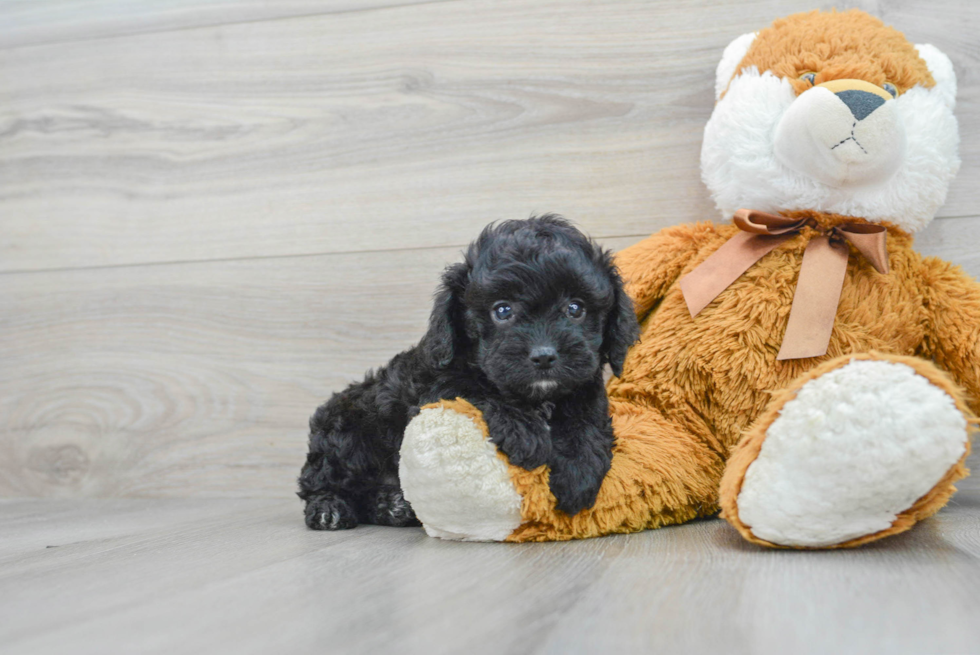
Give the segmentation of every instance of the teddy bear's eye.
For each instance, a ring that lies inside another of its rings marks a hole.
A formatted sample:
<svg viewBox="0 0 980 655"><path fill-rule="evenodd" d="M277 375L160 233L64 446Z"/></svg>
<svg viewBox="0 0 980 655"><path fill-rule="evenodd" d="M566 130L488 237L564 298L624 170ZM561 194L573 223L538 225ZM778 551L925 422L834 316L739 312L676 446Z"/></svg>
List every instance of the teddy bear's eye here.
<svg viewBox="0 0 980 655"><path fill-rule="evenodd" d="M882 85L882 88L890 94L893 98L897 96L897 88L892 84L887 82Z"/></svg>
<svg viewBox="0 0 980 655"><path fill-rule="evenodd" d="M514 311L510 304L503 302L499 302L494 305L491 313L493 318L498 322L506 322L512 319L514 315Z"/></svg>
<svg viewBox="0 0 980 655"><path fill-rule="evenodd" d="M800 79L808 81L811 85L815 85L815 73L809 72L811 73L805 73L800 76Z"/></svg>

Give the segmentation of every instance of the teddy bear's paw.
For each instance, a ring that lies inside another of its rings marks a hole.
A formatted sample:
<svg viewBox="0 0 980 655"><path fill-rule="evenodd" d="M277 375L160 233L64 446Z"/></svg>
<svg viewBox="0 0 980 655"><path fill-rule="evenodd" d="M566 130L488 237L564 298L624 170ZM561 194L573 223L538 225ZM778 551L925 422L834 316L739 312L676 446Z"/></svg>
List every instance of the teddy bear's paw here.
<svg viewBox="0 0 980 655"><path fill-rule="evenodd" d="M857 544L907 529L917 520L938 510L954 490L951 483L964 474L961 463L968 447L968 421L954 399L943 387L951 384L927 362L909 360L915 367L879 356L852 359L805 382L792 397L773 400L782 404L775 419L760 433L746 437L762 440L757 456L746 469L737 498L737 526L748 538L772 544L796 547L822 547ZM916 369L936 378L935 383Z"/></svg>
<svg viewBox="0 0 980 655"><path fill-rule="evenodd" d="M478 411L467 403L444 401L433 406L427 406L411 421L406 429L400 453L399 476L404 494L429 535L446 539L473 541L502 541L521 524L521 498L512 484L506 463L498 457L496 448L486 437L486 428Z"/></svg>

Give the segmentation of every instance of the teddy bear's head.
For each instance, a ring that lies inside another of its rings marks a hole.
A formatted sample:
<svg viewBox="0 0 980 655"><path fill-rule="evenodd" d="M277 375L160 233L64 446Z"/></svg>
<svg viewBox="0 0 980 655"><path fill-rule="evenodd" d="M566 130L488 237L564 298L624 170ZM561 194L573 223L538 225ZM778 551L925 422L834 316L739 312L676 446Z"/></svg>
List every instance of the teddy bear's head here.
<svg viewBox="0 0 980 655"><path fill-rule="evenodd" d="M933 45L912 45L902 34L861 10L842 12L809 12L777 20L768 28L736 38L726 49L716 72L716 106L705 130L701 156L702 176L722 214L728 218L741 207L766 211L812 210L890 222L912 233L927 225L946 198L947 187L959 168L957 123L953 114L957 84L951 61Z"/></svg>

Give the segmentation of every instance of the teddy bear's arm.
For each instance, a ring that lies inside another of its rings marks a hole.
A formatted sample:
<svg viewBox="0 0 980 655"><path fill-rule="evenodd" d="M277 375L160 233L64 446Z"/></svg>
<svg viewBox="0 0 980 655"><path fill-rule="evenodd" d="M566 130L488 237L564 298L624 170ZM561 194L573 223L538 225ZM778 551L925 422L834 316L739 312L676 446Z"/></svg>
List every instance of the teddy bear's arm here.
<svg viewBox="0 0 980 655"><path fill-rule="evenodd" d="M642 320L652 310L681 275L685 267L694 257L709 234L715 234L713 225L704 223L680 225L667 228L617 253L616 263L625 281L627 292L633 300L638 320Z"/></svg>
<svg viewBox="0 0 980 655"><path fill-rule="evenodd" d="M980 412L980 285L966 274L959 267L937 258L930 257L923 261L924 287L923 294L929 319L929 327L923 347L923 354L949 373L968 395L968 405L975 414Z"/></svg>

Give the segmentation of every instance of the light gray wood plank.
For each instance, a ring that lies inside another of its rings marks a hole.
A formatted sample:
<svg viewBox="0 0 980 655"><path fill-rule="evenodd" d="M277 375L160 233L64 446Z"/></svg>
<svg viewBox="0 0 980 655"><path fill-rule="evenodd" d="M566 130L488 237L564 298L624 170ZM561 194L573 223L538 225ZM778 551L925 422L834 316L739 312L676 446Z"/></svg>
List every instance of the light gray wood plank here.
<svg viewBox="0 0 980 655"><path fill-rule="evenodd" d="M15 274L4 276L0 304L0 495L40 496L291 496L305 451L308 417L328 396L417 342L424 333L432 296L444 265L460 259L458 248L377 253ZM632 237L609 242L615 248L636 241Z"/></svg>
<svg viewBox="0 0 980 655"><path fill-rule="evenodd" d="M980 607L975 589L980 581L980 493L976 489L912 531L859 550L824 552L770 551L744 542L724 521L710 520L649 532L567 543L512 545L444 542L426 537L420 529L362 527L343 533L315 533L302 527L296 501L202 501L173 508L171 500L65 501L71 512L59 501L32 501L29 509L37 518L58 517L64 534L89 533L77 542L20 554L0 567L0 647L7 653L205 652L486 653L670 652L675 653L978 653L980 626L974 619ZM94 534L90 523L121 524L123 514L161 516L159 523L134 526L127 534ZM0 502L0 523L8 511L25 512L20 502ZM11 532L23 542L37 527L20 525Z"/></svg>
<svg viewBox="0 0 980 655"><path fill-rule="evenodd" d="M954 219L936 220L914 238L914 248L924 255L939 257L955 263L963 267L965 271L976 279L980 279L980 228L980 217L963 217Z"/></svg>
<svg viewBox="0 0 980 655"><path fill-rule="evenodd" d="M0 208L4 237L0 242L0 271L456 245L466 242L486 221L554 210L573 216L596 235L642 234L673 223L711 218L716 214L699 179L700 134L713 106L712 75L723 47L736 35L765 26L774 16L814 7L813 2L764 0L626 3L504 0L443 3L204 28L0 51ZM943 3L898 3L894 21L916 41L931 41L949 53L959 73L963 169L942 212L945 217L977 214L980 190L972 181L980 172L980 61L972 39L980 23L980 5L947 0ZM865 3L889 16L890 3ZM941 22L923 17L950 16Z"/></svg>
<svg viewBox="0 0 980 655"><path fill-rule="evenodd" d="M542 652L674 652L697 653L977 653L979 649L975 586L980 580L980 549L975 526L980 512L980 503L974 491L961 507L947 510L904 535L856 551L806 552L784 551L760 552L719 521L701 526L702 534L686 529L666 534L655 549L645 539L637 539L632 559L625 552L611 563L601 583L593 586L551 631ZM609 632L609 624L616 623L623 629Z"/></svg>
<svg viewBox="0 0 980 655"><path fill-rule="evenodd" d="M136 534L144 535L164 527L168 533L189 524L205 524L232 515L244 507L254 510L274 506L281 506L281 502L273 499L251 499L245 503L235 499L208 499L207 503L196 499L175 499L162 503L133 502L128 499L100 499L96 501L24 499L0 499L0 515L4 524L0 542L0 570L9 575L15 568L22 571L36 565L47 566L56 555L47 550L64 548L75 557L84 552L102 552L107 544L130 543Z"/></svg>
<svg viewBox="0 0 980 655"><path fill-rule="evenodd" d="M460 257L457 248L5 274L0 309L0 496L290 496L305 449L307 418L322 400L421 339L440 270ZM921 250L962 263L973 276L980 274L980 260L971 245L980 242L980 217L939 221L918 239ZM607 246L617 250L642 238L638 236L606 240Z"/></svg>
<svg viewBox="0 0 980 655"><path fill-rule="evenodd" d="M137 2L122 0L4 0L0 5L0 49L82 40L100 39L140 33L166 31L336 13L382 9L395 6L452 0L284 0L141 0Z"/></svg>

